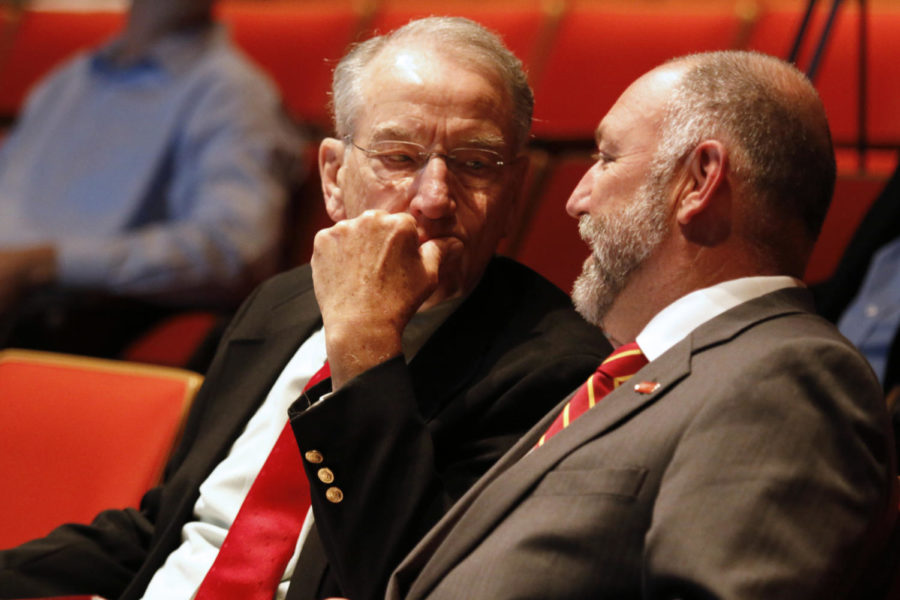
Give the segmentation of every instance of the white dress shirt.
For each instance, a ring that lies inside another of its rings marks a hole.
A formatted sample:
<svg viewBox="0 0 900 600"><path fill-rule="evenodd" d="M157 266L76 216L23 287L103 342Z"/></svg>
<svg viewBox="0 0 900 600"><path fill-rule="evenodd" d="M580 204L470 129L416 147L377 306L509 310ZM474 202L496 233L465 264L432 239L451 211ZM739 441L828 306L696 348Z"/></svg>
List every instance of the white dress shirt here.
<svg viewBox="0 0 900 600"><path fill-rule="evenodd" d="M787 276L757 276L732 280L691 292L672 303L655 315L638 335L636 341L649 361L654 360L688 335L699 326L730 309L740 304L783 288L803 286L803 282Z"/></svg>
<svg viewBox="0 0 900 600"><path fill-rule="evenodd" d="M153 576L143 596L144 600L187 600L193 597L214 561L228 532L249 490L287 422L287 408L300 396L309 379L322 367L327 358L324 329L320 329L302 344L280 374L264 401L233 445L227 456L200 486L200 495L194 507L194 519L182 527L182 542ZM403 336L404 354L408 362L433 333L464 299L458 298L441 304L423 313L417 313L405 329ZM292 555L273 599L283 600L286 596L290 580L293 575L301 548L313 523L313 512L309 509Z"/></svg>
<svg viewBox="0 0 900 600"><path fill-rule="evenodd" d="M323 365L327 357L325 347L324 330L320 329L303 343L281 373L258 411L254 414L226 457L200 486L200 495L194 507L194 519L185 524L182 530L182 544L172 553L150 581L144 596L144 600L187 600L193 596L215 559L228 531L257 475L287 422L287 409L300 395L307 382ZM286 580L280 584L275 599L284 599L288 588ZM297 553L296 549L287 569L292 575Z"/></svg>

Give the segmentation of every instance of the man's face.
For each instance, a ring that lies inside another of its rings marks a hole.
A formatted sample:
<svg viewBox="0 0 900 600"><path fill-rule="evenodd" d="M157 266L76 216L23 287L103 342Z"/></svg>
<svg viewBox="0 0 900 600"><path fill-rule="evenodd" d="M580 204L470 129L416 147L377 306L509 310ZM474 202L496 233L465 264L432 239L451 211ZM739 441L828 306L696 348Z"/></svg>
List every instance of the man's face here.
<svg viewBox="0 0 900 600"><path fill-rule="evenodd" d="M620 292L624 289L629 277L653 252L666 238L668 213L667 188L662 181L647 181L633 196L633 200L619 213L591 215L581 215L579 222L579 232L582 238L590 247L591 253L584 263L582 272L575 281L572 298L578 312L588 321L598 326Z"/></svg>
<svg viewBox="0 0 900 600"><path fill-rule="evenodd" d="M373 60L365 77L362 106L351 141L345 144L337 177L339 200L328 207L333 220L356 217L367 209L381 209L392 213L407 212L416 219L419 242L452 237L462 242L461 259L441 268L439 295L445 298L474 288L499 241L511 226L526 160L515 160L511 101L499 79L488 77L427 50L402 48L389 50ZM396 166L396 156L376 157L364 150L378 149L387 141L412 142L421 146L426 153L453 154L456 149L469 148L495 151L504 163L491 177L480 179L459 162L452 164L442 157L432 156L419 169Z"/></svg>
<svg viewBox="0 0 900 600"><path fill-rule="evenodd" d="M673 166L654 163L658 147L658 130L663 118L663 94L673 80L655 72L640 79L627 89L601 122L596 133L598 159L581 180L567 203L567 210L572 217L579 218L579 232L592 250L573 289L573 300L578 311L590 322L600 325L604 317L633 275L665 240L669 230L670 216L668 180Z"/></svg>

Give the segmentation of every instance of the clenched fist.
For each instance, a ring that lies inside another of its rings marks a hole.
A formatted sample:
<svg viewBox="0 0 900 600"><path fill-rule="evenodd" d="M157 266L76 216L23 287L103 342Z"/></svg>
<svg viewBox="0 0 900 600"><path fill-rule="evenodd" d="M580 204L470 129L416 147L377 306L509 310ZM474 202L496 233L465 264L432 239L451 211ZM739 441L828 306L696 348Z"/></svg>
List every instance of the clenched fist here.
<svg viewBox="0 0 900 600"><path fill-rule="evenodd" d="M333 388L337 389L346 381L368 369L402 352L401 342L403 330L416 311L425 304L438 288L441 270L458 258L462 245L456 238L439 238L420 242L415 219L407 213L390 214L384 211L369 210L355 218L342 221L316 235L311 263L316 297L323 316Z"/></svg>

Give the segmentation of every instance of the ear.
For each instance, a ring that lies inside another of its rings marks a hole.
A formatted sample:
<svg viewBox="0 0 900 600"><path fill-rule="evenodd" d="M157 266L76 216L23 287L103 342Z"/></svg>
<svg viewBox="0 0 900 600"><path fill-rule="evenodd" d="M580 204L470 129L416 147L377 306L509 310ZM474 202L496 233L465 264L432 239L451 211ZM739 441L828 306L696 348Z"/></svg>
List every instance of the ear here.
<svg viewBox="0 0 900 600"><path fill-rule="evenodd" d="M724 191L726 186L727 152L725 147L719 140L705 140L698 145L691 154L684 165L681 177L677 180L675 192L679 196L676 200L676 218L681 226L686 226L705 213L715 212L713 203L719 192Z"/></svg>
<svg viewBox="0 0 900 600"><path fill-rule="evenodd" d="M345 153L345 144L341 140L329 137L322 140L319 148L318 163L326 212L333 221L337 222L347 218L340 179Z"/></svg>

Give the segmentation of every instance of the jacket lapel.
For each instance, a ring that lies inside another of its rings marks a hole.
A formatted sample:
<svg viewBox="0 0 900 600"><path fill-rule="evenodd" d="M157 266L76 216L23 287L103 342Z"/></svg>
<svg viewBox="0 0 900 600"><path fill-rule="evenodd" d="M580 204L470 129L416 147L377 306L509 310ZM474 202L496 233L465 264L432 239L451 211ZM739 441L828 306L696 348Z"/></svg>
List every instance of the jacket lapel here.
<svg viewBox="0 0 900 600"><path fill-rule="evenodd" d="M659 387L649 393L638 392L630 381L612 392L594 407L534 452L530 450L565 404L567 398L530 431L479 480L399 566L389 588L389 597L419 598L427 596L434 586L480 542L560 460L585 443L598 437L628 421L648 405L661 399L690 373L693 356L714 345L725 343L756 324L775 317L813 310L806 291L794 288L775 292L738 306L701 326L690 335L636 373L632 382L659 382ZM448 537L453 543L443 543Z"/></svg>
<svg viewBox="0 0 900 600"><path fill-rule="evenodd" d="M217 371L209 380L213 387L204 392L208 399L204 404L198 436L191 449L191 471L201 482L224 457L248 421L264 400L276 378L302 342L322 324L310 281L306 270L300 270L294 293L268 310L261 310L247 314L228 337Z"/></svg>
<svg viewBox="0 0 900 600"><path fill-rule="evenodd" d="M645 367L635 375L635 380L651 380L660 382L660 387L650 394L636 393L632 385L625 384L612 392L597 405L548 441L539 449L531 449L572 395L561 402L536 425L455 505L444 519L411 554L411 558L425 550L424 555L431 555L409 591L408 598L424 597L440 579L471 551L555 464L578 447L627 421L644 407L663 395L686 374L690 360L689 350L683 350ZM398 583L403 581L403 570L416 567L415 561L405 561L398 570ZM453 544L441 543L448 536L453 540Z"/></svg>
<svg viewBox="0 0 900 600"><path fill-rule="evenodd" d="M506 279L496 259L489 266L477 287L429 339L410 363L410 371L421 414L427 420L431 419L467 386L477 372L490 345L499 335L506 322L505 317L514 296L507 290L497 291L505 287ZM461 349L455 352L447 352L448 348Z"/></svg>
<svg viewBox="0 0 900 600"><path fill-rule="evenodd" d="M176 470L168 475L150 553L123 598L138 597L153 574L179 542L181 527L191 514L199 492L199 486L226 455L249 419L265 398L272 384L302 341L321 324L307 268L301 268L282 276L290 279L278 282L290 291L281 302L265 307L257 307L236 317L237 327L228 332L192 410L182 441L171 462Z"/></svg>

